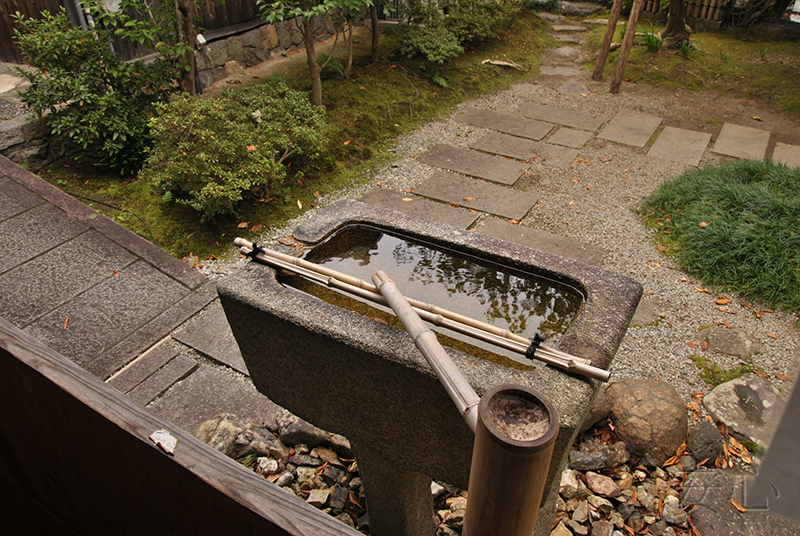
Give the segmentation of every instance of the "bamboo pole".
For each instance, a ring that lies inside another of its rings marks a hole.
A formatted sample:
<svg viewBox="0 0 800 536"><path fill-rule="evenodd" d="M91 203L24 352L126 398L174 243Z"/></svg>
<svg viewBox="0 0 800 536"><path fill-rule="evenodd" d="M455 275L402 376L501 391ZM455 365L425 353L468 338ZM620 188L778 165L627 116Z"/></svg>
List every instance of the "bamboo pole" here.
<svg viewBox="0 0 800 536"><path fill-rule="evenodd" d="M619 92L627 61L628 57L633 41L643 0L634 0L620 52L615 68L615 70L610 87L610 93L615 94Z"/></svg>
<svg viewBox="0 0 800 536"><path fill-rule="evenodd" d="M600 49L597 61L591 78L596 81L601 80L604 68L606 63L610 48L622 8L623 0L615 0L611 11L602 43Z"/></svg>
<svg viewBox="0 0 800 536"><path fill-rule="evenodd" d="M418 315L428 322L490 343L531 358L529 350L531 341L504 329L422 302L405 297ZM374 285L365 281L310 262L264 248L254 258L269 265L292 272L330 287L349 293L385 306L389 306ZM606 382L611 377L608 371L592 366L590 361L547 346L540 343L533 353L534 358L563 370ZM251 255L253 244L238 237L234 242L244 255ZM464 323L461 319L469 321Z"/></svg>

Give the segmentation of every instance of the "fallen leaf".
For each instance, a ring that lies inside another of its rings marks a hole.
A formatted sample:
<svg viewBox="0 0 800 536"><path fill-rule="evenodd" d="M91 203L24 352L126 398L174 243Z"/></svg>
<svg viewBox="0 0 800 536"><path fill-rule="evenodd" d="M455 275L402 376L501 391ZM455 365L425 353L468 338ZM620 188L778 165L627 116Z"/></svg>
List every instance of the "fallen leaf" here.
<svg viewBox="0 0 800 536"><path fill-rule="evenodd" d="M714 303L718 305L725 305L732 302L733 300L729 298L725 297L719 297L721 298L717 300L716 299Z"/></svg>
<svg viewBox="0 0 800 536"><path fill-rule="evenodd" d="M297 205L300 210L301 208L302 210L303 206L300 200L298 199L297 201Z"/></svg>
<svg viewBox="0 0 800 536"><path fill-rule="evenodd" d="M771 338L776 339L778 338L778 336L772 333L767 333L766 335Z"/></svg>
<svg viewBox="0 0 800 536"><path fill-rule="evenodd" d="M349 490L349 498L352 503L359 508L361 508L361 506L358 501L357 496L352 490Z"/></svg>
<svg viewBox="0 0 800 536"><path fill-rule="evenodd" d="M261 230L263 228L263 224L258 224L254 226L249 230L253 232Z"/></svg>
<svg viewBox="0 0 800 536"><path fill-rule="evenodd" d="M678 281L681 282L685 282L689 280L686 278L679 278Z"/></svg>
<svg viewBox="0 0 800 536"><path fill-rule="evenodd" d="M730 502L731 500L732 505L740 512L746 512L747 510L732 497L731 496Z"/></svg>
<svg viewBox="0 0 800 536"><path fill-rule="evenodd" d="M701 292L703 292L714 295L706 288L698 287L694 287L696 291Z"/></svg>
<svg viewBox="0 0 800 536"><path fill-rule="evenodd" d="M699 225L699 227L706 227L710 224L706 222L700 222Z"/></svg>
<svg viewBox="0 0 800 536"><path fill-rule="evenodd" d="M402 201L408 202L413 201L413 198L407 197L403 198L402 197Z"/></svg>
<svg viewBox="0 0 800 536"><path fill-rule="evenodd" d="M451 206L459 208L461 207L457 204L452 202L447 203Z"/></svg>
<svg viewBox="0 0 800 536"><path fill-rule="evenodd" d="M518 221L514 219L509 219L508 221L513 224L519 224L519 221Z"/></svg>
<svg viewBox="0 0 800 536"><path fill-rule="evenodd" d="M313 195L314 195L315 198L318 198L320 196L320 192L319 191L315 191ZM379 187L380 185L380 180L378 183Z"/></svg>
<svg viewBox="0 0 800 536"><path fill-rule="evenodd" d="M757 121L763 121L763 119L761 117L757 116L752 116L752 120L753 119Z"/></svg>
<svg viewBox="0 0 800 536"><path fill-rule="evenodd" d="M110 271L115 277L119 277L119 272L112 269L110 269Z"/></svg>
<svg viewBox="0 0 800 536"><path fill-rule="evenodd" d="M242 222L237 225L238 228L246 228L249 226L249 222Z"/></svg>
<svg viewBox="0 0 800 536"><path fill-rule="evenodd" d="M365 91L367 90L366 87L362 86L357 89Z"/></svg>
<svg viewBox="0 0 800 536"><path fill-rule="evenodd" d="M607 158L601 158L601 162L608 162L612 160L613 159Z"/></svg>
<svg viewBox="0 0 800 536"><path fill-rule="evenodd" d="M657 244L657 246L658 250L664 252L666 251L666 247L661 244Z"/></svg>
<svg viewBox="0 0 800 536"><path fill-rule="evenodd" d="M775 311L768 309L764 309L757 313L756 315L758 318L762 318L764 313L772 313Z"/></svg>
<svg viewBox="0 0 800 536"><path fill-rule="evenodd" d="M694 348L698 347L698 344L694 342L686 342L688 343L684 343L688 346Z"/></svg>
<svg viewBox="0 0 800 536"><path fill-rule="evenodd" d="M246 150L249 151L253 151L257 150L257 148L256 146L248 145L247 147L246 145Z"/></svg>
<svg viewBox="0 0 800 536"><path fill-rule="evenodd" d="M775 376L779 379L783 381L793 382L794 380L790 377L782 373L775 373Z"/></svg>
<svg viewBox="0 0 800 536"><path fill-rule="evenodd" d="M348 145L350 144L350 140L347 140L343 142L343 145Z"/></svg>
<svg viewBox="0 0 800 536"><path fill-rule="evenodd" d="M679 462L680 458L677 456L673 456L668 459L662 464L662 467L667 467L671 465L673 465Z"/></svg>
<svg viewBox="0 0 800 536"><path fill-rule="evenodd" d="M706 341L701 341L700 346L702 350L707 350L708 348L708 342Z"/></svg>
<svg viewBox="0 0 800 536"><path fill-rule="evenodd" d="M465 201L470 201L475 199L472 197L466 197L462 199Z"/></svg>
<svg viewBox="0 0 800 536"><path fill-rule="evenodd" d="M368 316L368 318L381 323L389 325L388 324L388 322L384 319L379 317L373 316Z"/></svg>
<svg viewBox="0 0 800 536"><path fill-rule="evenodd" d="M768 375L764 372L758 369L755 369L754 372L755 374L764 379L768 379Z"/></svg>
<svg viewBox="0 0 800 536"><path fill-rule="evenodd" d="M724 422L721 421L717 423L717 427L721 434L726 438L730 435L729 434L728 428ZM724 444L723 447L724 449Z"/></svg>
<svg viewBox="0 0 800 536"><path fill-rule="evenodd" d="M209 257L207 257L207 260L218 260L218 259L215 254L211 253Z"/></svg>
<svg viewBox="0 0 800 536"><path fill-rule="evenodd" d="M69 315L68 314L64 322L63 330L66 330L67 328L68 323L69 319Z"/></svg>
<svg viewBox="0 0 800 536"><path fill-rule="evenodd" d="M273 483L279 479L282 474L283 473L275 473L277 474L270 475L266 475L265 478L272 483Z"/></svg>
<svg viewBox="0 0 800 536"><path fill-rule="evenodd" d="M728 310L724 308L720 307L718 307L718 310L725 313L734 315L737 314L735 311Z"/></svg>
<svg viewBox="0 0 800 536"><path fill-rule="evenodd" d="M412 193L413 191L413 189L409 189L405 190L405 193Z"/></svg>

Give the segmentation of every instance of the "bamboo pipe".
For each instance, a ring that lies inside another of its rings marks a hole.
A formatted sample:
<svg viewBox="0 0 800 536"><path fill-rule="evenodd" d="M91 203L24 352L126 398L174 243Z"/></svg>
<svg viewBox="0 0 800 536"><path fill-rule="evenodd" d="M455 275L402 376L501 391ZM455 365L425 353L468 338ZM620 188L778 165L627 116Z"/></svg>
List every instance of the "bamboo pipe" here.
<svg viewBox="0 0 800 536"><path fill-rule="evenodd" d="M475 432L477 427L479 398L469 383L438 341L434 333L428 329L397 288L395 284L384 272L379 270L373 277L373 281L381 294L386 300L411 337L417 347L429 363L470 429Z"/></svg>
<svg viewBox="0 0 800 536"><path fill-rule="evenodd" d="M482 340L528 357L530 341L516 334L447 310L406 297L418 315L430 323ZM264 248L254 257L260 261L278 268L284 269L315 281L388 307L388 304L378 291L375 286L365 281L310 262ZM577 357L539 343L534 353L534 357L549 365L605 382L611 377L608 371L592 366L589 360ZM253 244L237 237L234 242L243 254L250 256ZM470 322L462 322L461 318Z"/></svg>

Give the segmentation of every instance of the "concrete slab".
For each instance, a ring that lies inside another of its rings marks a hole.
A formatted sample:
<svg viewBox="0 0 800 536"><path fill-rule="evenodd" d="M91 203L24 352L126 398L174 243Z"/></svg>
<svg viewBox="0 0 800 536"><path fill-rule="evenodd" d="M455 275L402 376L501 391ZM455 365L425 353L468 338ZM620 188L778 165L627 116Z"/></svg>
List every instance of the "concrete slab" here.
<svg viewBox="0 0 800 536"><path fill-rule="evenodd" d="M558 90L561 94L569 96L581 96L588 95L589 91L587 87L583 84L575 80L568 80L559 86Z"/></svg>
<svg viewBox="0 0 800 536"><path fill-rule="evenodd" d="M537 200L536 196L528 192L524 192L446 172L439 172L413 190L416 194L452 203L512 219L521 220Z"/></svg>
<svg viewBox="0 0 800 536"><path fill-rule="evenodd" d="M552 105L542 104L535 102L527 102L518 107L516 112L522 116L583 130L595 131L604 123L603 119L581 111L563 108Z"/></svg>
<svg viewBox="0 0 800 536"><path fill-rule="evenodd" d="M473 125L487 128L515 136L536 140L540 140L552 130L553 126L552 124L525 118L515 115L503 114L487 110L472 109L466 112L457 118L460 121Z"/></svg>
<svg viewBox="0 0 800 536"><path fill-rule="evenodd" d="M576 25L552 25L552 29L557 32L583 32L587 31L587 27Z"/></svg>
<svg viewBox="0 0 800 536"><path fill-rule="evenodd" d="M119 272L119 277L111 277L30 324L25 331L78 364L83 366L97 359L105 349L110 348L176 302L187 293L184 287L143 261L138 261Z"/></svg>
<svg viewBox="0 0 800 536"><path fill-rule="evenodd" d="M430 201L417 196L397 192L381 188L376 188L359 200L364 203L394 210L460 228L469 228L480 215L467 209L450 206L446 204Z"/></svg>
<svg viewBox="0 0 800 536"><path fill-rule="evenodd" d="M525 164L498 157L484 154L466 149L457 148L441 144L437 144L426 153L417 157L419 161L433 166L500 183L510 185L516 182L529 166Z"/></svg>
<svg viewBox="0 0 800 536"><path fill-rule="evenodd" d="M0 177L0 221L16 215L32 207L42 203L43 199L14 181L4 177Z"/></svg>
<svg viewBox="0 0 800 536"><path fill-rule="evenodd" d="M580 71L576 68L563 66L541 66L539 72L540 75L545 76L563 76L570 77L579 75Z"/></svg>
<svg viewBox="0 0 800 536"><path fill-rule="evenodd" d="M160 369L146 379L128 393L129 397L140 404L145 405L151 402L164 393L173 385L177 382L187 377L198 368L198 363L189 356L179 355L167 363Z"/></svg>
<svg viewBox="0 0 800 536"><path fill-rule="evenodd" d="M249 375L248 371L240 352L239 347L231 331L221 306L217 300L206 311L191 323L172 335L175 339L193 348L199 352L222 364L226 365L245 375Z"/></svg>
<svg viewBox="0 0 800 536"><path fill-rule="evenodd" d="M647 142L658 127L662 121L662 118L646 114L629 111L623 111L616 115L608 124L598 136L599 138L627 145L638 147L644 147Z"/></svg>
<svg viewBox="0 0 800 536"><path fill-rule="evenodd" d="M579 36L574 34L555 34L553 36L556 41L568 43L579 44L582 42Z"/></svg>
<svg viewBox="0 0 800 536"><path fill-rule="evenodd" d="M552 167L564 167L574 160L577 155L578 151L560 146L517 138L497 133L492 133L486 135L472 144L471 148L478 150L527 161L532 160Z"/></svg>
<svg viewBox="0 0 800 536"><path fill-rule="evenodd" d="M86 231L87 227L53 205L47 204L42 204L27 211L0 222L0 273L3 273L73 238Z"/></svg>
<svg viewBox="0 0 800 536"><path fill-rule="evenodd" d="M133 362L119 374L107 380L107 383L123 393L127 393L136 387L177 356L179 351L165 344L160 344L152 350Z"/></svg>
<svg viewBox="0 0 800 536"><path fill-rule="evenodd" d="M561 236L495 218L488 218L476 228L476 232L563 257L602 267L605 251L601 248L566 237Z"/></svg>
<svg viewBox="0 0 800 536"><path fill-rule="evenodd" d="M773 154L772 159L774 162L784 164L790 167L800 167L800 146L796 145L786 144L781 142L777 142Z"/></svg>
<svg viewBox="0 0 800 536"><path fill-rule="evenodd" d="M547 140L547 143L552 144L576 148L580 148L593 136L592 132L561 127Z"/></svg>
<svg viewBox="0 0 800 536"><path fill-rule="evenodd" d="M661 133L648 153L649 157L658 158L697 166L700 161L711 138L711 134L667 126Z"/></svg>
<svg viewBox="0 0 800 536"><path fill-rule="evenodd" d="M93 231L89 231L3 274L0 278L0 308L4 318L22 329L38 318L105 280L112 278L135 260L134 256L113 242Z"/></svg>
<svg viewBox="0 0 800 536"><path fill-rule="evenodd" d="M714 145L711 150L716 153L739 158L745 159L764 160L769 142L770 132L750 127L742 126L729 123L725 123Z"/></svg>
<svg viewBox="0 0 800 536"><path fill-rule="evenodd" d="M225 372L206 365L202 366L187 378L174 385L160 398L147 407L186 431L193 433L201 423L221 413L232 413L243 419L252 418L261 424L273 423L270 428L274 429L277 415L285 410L271 401L265 396L257 392L250 381L241 380Z"/></svg>

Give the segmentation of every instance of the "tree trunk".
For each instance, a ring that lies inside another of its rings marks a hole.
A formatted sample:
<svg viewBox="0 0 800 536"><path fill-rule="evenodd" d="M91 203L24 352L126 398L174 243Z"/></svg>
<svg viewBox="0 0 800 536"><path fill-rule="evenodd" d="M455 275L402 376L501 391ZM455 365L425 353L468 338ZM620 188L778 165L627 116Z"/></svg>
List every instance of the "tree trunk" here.
<svg viewBox="0 0 800 536"><path fill-rule="evenodd" d="M188 65L188 70L184 72L179 84L182 91L191 95L196 95L195 72L195 58L193 53L197 32L194 23L196 9L194 0L175 0L178 26L178 36L180 41L191 48L184 56L184 60Z"/></svg>
<svg viewBox="0 0 800 536"><path fill-rule="evenodd" d="M372 28L372 41L371 58L373 62L377 61L378 57L379 30L378 25L378 14L376 2L373 2L370 8L370 13Z"/></svg>
<svg viewBox="0 0 800 536"><path fill-rule="evenodd" d="M306 48L308 69L312 84L312 96L311 100L312 104L319 106L323 105L322 98L321 69L318 63L317 54L315 47L314 28L315 30L315 17L307 17L303 19L304 35L304 39Z"/></svg>
<svg viewBox="0 0 800 536"><path fill-rule="evenodd" d="M346 36L348 48L348 57L346 65L344 71L344 76L349 78L350 73L352 68L354 51L353 36L353 30L352 19L347 24L346 32Z"/></svg>
<svg viewBox="0 0 800 536"><path fill-rule="evenodd" d="M661 35L663 41L663 45L668 48L673 47L684 41L688 41L690 34L689 30L686 24L685 13L685 0L670 0L667 24Z"/></svg>

